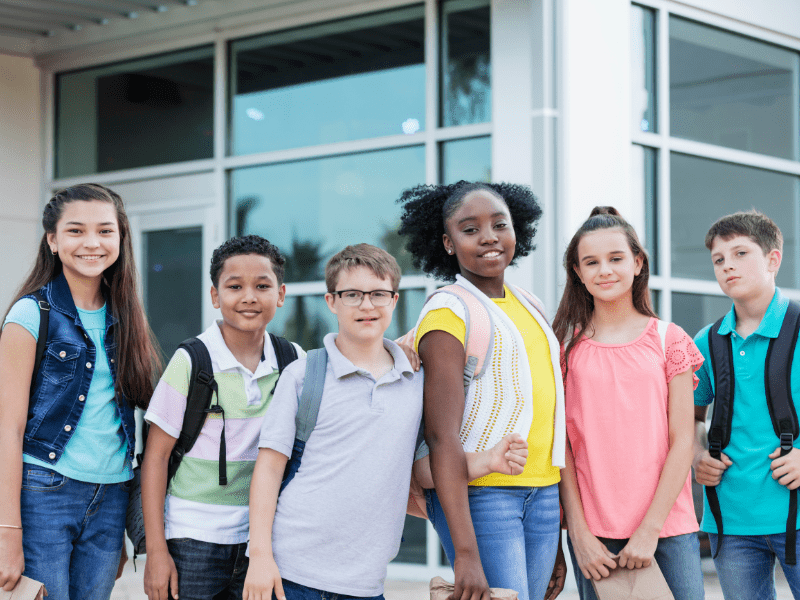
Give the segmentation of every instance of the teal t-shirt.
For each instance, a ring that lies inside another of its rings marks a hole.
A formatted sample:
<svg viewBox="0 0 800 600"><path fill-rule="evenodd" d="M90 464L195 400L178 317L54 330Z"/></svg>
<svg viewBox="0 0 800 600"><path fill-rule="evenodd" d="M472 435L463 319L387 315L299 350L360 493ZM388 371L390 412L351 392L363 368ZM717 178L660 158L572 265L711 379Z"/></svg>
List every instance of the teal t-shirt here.
<svg viewBox="0 0 800 600"><path fill-rule="evenodd" d="M734 374L734 407L730 443L723 451L733 463L725 472L717 488L725 534L740 535L767 535L785 532L789 506L790 491L772 478L769 454L779 447L779 441L773 429L768 409L765 388L765 361L770 340L777 337L788 306L788 300L777 290L758 328L745 339L735 332L736 317L733 307L724 318L719 330L720 335L731 332ZM709 325L701 330L694 340L705 360L697 374L699 382L694 394L695 405L708 406L714 398L714 385L708 339ZM791 375L791 390L796 408L800 400L800 356L795 346ZM704 511L701 530L717 534L717 528L704 490ZM800 449L800 437L793 445Z"/></svg>
<svg viewBox="0 0 800 600"><path fill-rule="evenodd" d="M127 481L132 477L126 438L122 429L121 417L116 405L114 385L104 345L106 310L104 306L98 310L88 311L77 308L80 319L96 350L95 366L81 417L58 462L52 465L28 455L23 455L23 462L51 468L65 476L80 481L103 484ZM34 300L25 297L12 306L4 323L15 323L22 326L37 340L40 318L38 306Z"/></svg>

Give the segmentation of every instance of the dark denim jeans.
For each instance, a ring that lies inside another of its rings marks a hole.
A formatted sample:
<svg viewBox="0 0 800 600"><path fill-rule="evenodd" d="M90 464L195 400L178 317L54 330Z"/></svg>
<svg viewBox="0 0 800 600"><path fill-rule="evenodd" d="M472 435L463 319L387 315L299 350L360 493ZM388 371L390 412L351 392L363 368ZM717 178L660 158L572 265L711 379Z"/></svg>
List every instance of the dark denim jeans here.
<svg viewBox="0 0 800 600"><path fill-rule="evenodd" d="M181 600L241 600L249 561L245 554L247 544L218 544L186 538L167 539L168 549L177 569L178 577L178 594Z"/></svg>
<svg viewBox="0 0 800 600"><path fill-rule="evenodd" d="M703 577L700 560L699 540L696 533L660 538L655 553L654 557L673 595L676 600L703 600L704 594ZM571 541L567 535L575 577L581 600L598 600L591 582L584 577L576 561ZM599 538L613 554L617 554L627 545L628 539L617 539ZM755 597L747 596L748 600L755 600Z"/></svg>
<svg viewBox="0 0 800 600"><path fill-rule="evenodd" d="M26 576L44 583L49 595L47 600L109 600L113 588L121 554L130 482L115 484L93 484L70 479L48 468L23 463L21 499L21 512Z"/></svg>
<svg viewBox="0 0 800 600"><path fill-rule="evenodd" d="M338 594L312 588L283 579L282 582L286 600L348 600L352 599L365 600L385 600L383 595L372 597L357 597L344 594ZM271 600L277 600L274 592Z"/></svg>

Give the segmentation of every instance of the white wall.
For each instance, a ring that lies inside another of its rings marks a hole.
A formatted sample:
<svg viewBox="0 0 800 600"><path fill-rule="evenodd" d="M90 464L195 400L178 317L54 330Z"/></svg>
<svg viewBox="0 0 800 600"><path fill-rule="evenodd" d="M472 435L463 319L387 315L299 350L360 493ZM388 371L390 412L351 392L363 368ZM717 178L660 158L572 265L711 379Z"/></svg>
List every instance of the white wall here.
<svg viewBox="0 0 800 600"><path fill-rule="evenodd" d="M0 262L0 310L4 311L26 272L31 267L39 235L41 180L40 105L40 87L39 72L32 59L19 57L0 55L0 157L0 218L0 254L3 258Z"/></svg>

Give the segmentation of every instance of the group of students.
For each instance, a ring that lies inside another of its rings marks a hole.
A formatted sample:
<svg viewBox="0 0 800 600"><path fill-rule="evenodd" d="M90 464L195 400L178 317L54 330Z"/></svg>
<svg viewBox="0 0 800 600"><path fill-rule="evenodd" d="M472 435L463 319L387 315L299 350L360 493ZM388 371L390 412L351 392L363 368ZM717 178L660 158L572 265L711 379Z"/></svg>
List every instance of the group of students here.
<svg viewBox="0 0 800 600"><path fill-rule="evenodd" d="M783 250L781 232L769 218L754 211L722 217L705 237L718 283L734 305L724 318L690 338L679 326L658 320L650 300L648 258L634 230L612 207L597 207L576 232L565 253L566 286L551 328L538 298L506 281L506 269L531 252L541 209L528 188L514 184L463 183L416 187L403 192L401 231L419 269L450 284L429 297L414 329L398 343L385 339L397 300L401 272L393 256L367 243L344 248L326 264L326 306L337 316L338 332L325 335L323 350L291 349L298 358L286 366L264 330L285 301L284 260L275 246L259 236L234 237L215 250L211 263L211 297L222 318L198 336L210 359L216 389L199 437L172 474L169 459L182 430L194 374L191 355L181 347L163 370L137 294L130 228L120 196L100 185L78 185L59 192L46 204L37 261L4 318L0 349L0 588L11 590L22 573L44 583L52 600L108 599L127 559L123 539L135 444L134 408L142 408L149 428L140 481L147 548L144 587L149 599L297 600L381 599L388 564L398 553L406 512L431 519L455 572L454 600L489 600L489 586L515 589L521 600L554 599L563 588L567 570L560 533L565 527L581 600L596 599L590 580L657 562L676 600L696 600L705 597L689 472L708 490L702 529L708 532L725 599L774 599L774 564L779 560L795 598L800 598L800 568L795 564L796 488L800 487L797 417L791 398L800 388L796 327L785 367L766 367L786 336L781 332L790 303L774 285ZM778 369L790 410L779 420L768 369ZM706 440L706 412L716 395L714 423L722 422Z"/></svg>

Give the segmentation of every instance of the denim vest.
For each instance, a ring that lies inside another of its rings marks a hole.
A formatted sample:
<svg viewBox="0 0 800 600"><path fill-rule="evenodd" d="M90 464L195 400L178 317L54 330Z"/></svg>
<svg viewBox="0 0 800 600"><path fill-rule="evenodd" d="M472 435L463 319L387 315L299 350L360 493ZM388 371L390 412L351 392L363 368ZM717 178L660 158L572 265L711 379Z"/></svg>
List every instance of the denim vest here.
<svg viewBox="0 0 800 600"><path fill-rule="evenodd" d="M23 453L54 465L60 458L66 445L79 423L92 377L96 354L95 347L82 325L66 279L61 273L57 278L44 286L40 291L50 305L48 336L45 350L30 401L23 445ZM121 417L123 431L127 440L129 458L133 457L135 446L135 432L134 409L117 393L116 404ZM105 334L105 349L108 359L112 378L116 383L116 343L113 327L117 321L113 315L111 304L107 302Z"/></svg>

